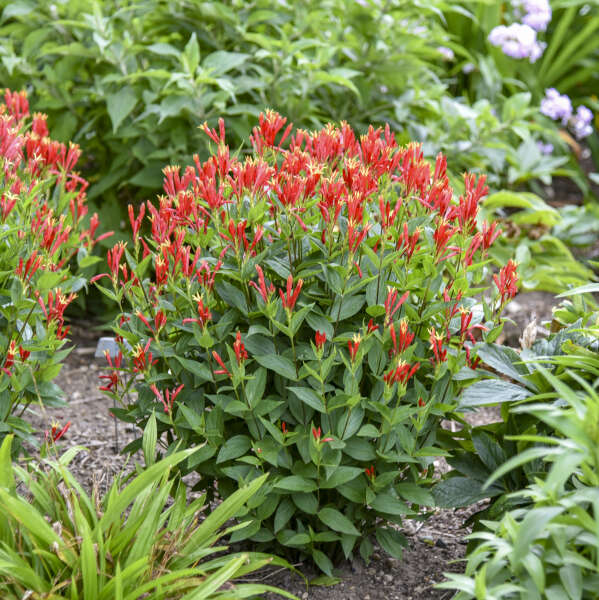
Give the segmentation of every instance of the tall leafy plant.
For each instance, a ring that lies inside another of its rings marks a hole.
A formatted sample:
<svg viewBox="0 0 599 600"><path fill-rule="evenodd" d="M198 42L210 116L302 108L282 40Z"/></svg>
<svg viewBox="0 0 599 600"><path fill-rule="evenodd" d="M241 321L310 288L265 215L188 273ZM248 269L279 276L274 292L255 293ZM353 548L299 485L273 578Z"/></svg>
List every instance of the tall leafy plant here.
<svg viewBox="0 0 599 600"><path fill-rule="evenodd" d="M358 551L367 559L373 551L372 534L389 553L399 557L405 539L394 526L416 507L434 503L427 489L431 482L434 457L444 452L436 442L441 420L453 410L464 380L477 378L477 338L492 340L501 332L500 312L517 290L517 273L511 260L494 276L495 288L484 303L477 300L489 275L487 252L500 233L495 224L477 223L478 204L487 191L483 178L465 175L465 193L455 199L446 174L446 159L439 154L433 169L416 144L401 148L388 128L357 137L347 124L310 133L292 128L283 117L272 111L262 115L251 136L254 153L243 161L229 154L223 120L218 131L203 127L215 146L211 158L184 169L166 167L163 197L129 213L134 247L117 244L108 253L109 272L96 278L101 290L121 311L114 328L122 352L109 359L110 370L103 388L120 403L131 388L139 392L136 400L114 413L143 427L155 407L162 407L157 425L167 445L207 443L185 466L203 475L202 485L214 484L223 498L264 471L272 474L253 507L254 524L238 535L272 548L310 555L322 570L331 574L335 558Z"/></svg>

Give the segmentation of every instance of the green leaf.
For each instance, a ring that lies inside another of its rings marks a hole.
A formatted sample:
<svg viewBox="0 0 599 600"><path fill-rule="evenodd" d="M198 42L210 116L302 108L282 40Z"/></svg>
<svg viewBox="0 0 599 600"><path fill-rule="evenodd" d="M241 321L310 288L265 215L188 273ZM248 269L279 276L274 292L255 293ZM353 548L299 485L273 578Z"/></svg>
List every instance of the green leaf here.
<svg viewBox="0 0 599 600"><path fill-rule="evenodd" d="M333 321L342 321L351 317L360 311L365 302L365 295L354 295L356 296L342 297L338 297L333 304L330 310L330 316Z"/></svg>
<svg viewBox="0 0 599 600"><path fill-rule="evenodd" d="M155 414L152 412L144 429L142 440L142 447L146 466L150 466L155 462L155 458L157 437L157 426Z"/></svg>
<svg viewBox="0 0 599 600"><path fill-rule="evenodd" d="M373 509L381 513L384 513L392 515L405 515L410 512L409 507L402 501L388 493L379 493L370 504Z"/></svg>
<svg viewBox="0 0 599 600"><path fill-rule="evenodd" d="M465 507L485 498L495 496L499 492L491 490L487 490L483 491L481 482L465 477L451 477L433 487L432 491L436 502L436 506L443 508Z"/></svg>
<svg viewBox="0 0 599 600"><path fill-rule="evenodd" d="M246 453L251 446L251 439L245 435L237 435L228 439L221 448L217 456L216 462L217 464L240 457Z"/></svg>
<svg viewBox="0 0 599 600"><path fill-rule="evenodd" d="M359 536L360 533L349 519L340 512L335 509L329 507L321 509L318 513L318 517L322 522L333 530L339 532L351 535Z"/></svg>
<svg viewBox="0 0 599 600"><path fill-rule="evenodd" d="M296 508L289 498L285 498L279 505L276 512L274 520L274 532L276 533L282 529L289 521L295 512Z"/></svg>
<svg viewBox="0 0 599 600"><path fill-rule="evenodd" d="M251 407L254 407L262 398L264 394L266 385L267 373L266 369L260 368L253 374L253 378L248 381L245 388L246 397Z"/></svg>
<svg viewBox="0 0 599 600"><path fill-rule="evenodd" d="M315 491L317 487L314 481L297 475L293 475L281 479L274 484L274 487L283 490L290 492L310 492Z"/></svg>
<svg viewBox="0 0 599 600"><path fill-rule="evenodd" d="M295 381L297 377L294 365L290 360L280 355L266 355L262 356L254 356L255 360L262 366L288 379Z"/></svg>
<svg viewBox="0 0 599 600"><path fill-rule="evenodd" d="M113 133L115 133L124 119L131 113L138 101L135 91L129 86L125 86L115 93L106 95L107 110L113 125Z"/></svg>
<svg viewBox="0 0 599 600"><path fill-rule="evenodd" d="M357 467L343 466L338 466L329 478L324 481L321 481L320 486L323 489L330 489L335 488L354 479L363 473L362 469Z"/></svg>
<svg viewBox="0 0 599 600"><path fill-rule="evenodd" d="M515 364L521 362L520 355L513 349L509 347L492 344L486 344L477 347L477 356L487 365L491 367L500 373L509 377L517 381L526 387L531 388L535 391L533 385L524 377L529 373L526 367L521 364Z"/></svg>
<svg viewBox="0 0 599 600"><path fill-rule="evenodd" d="M193 76L199 64L200 56L200 51L196 34L195 32L190 36L189 40L184 49L183 58L185 66L189 74Z"/></svg>
<svg viewBox="0 0 599 600"><path fill-rule="evenodd" d="M245 297L242 291L226 281L218 281L215 286L218 294L223 301L228 305L237 308L242 314L247 315L248 313L248 309Z"/></svg>
<svg viewBox="0 0 599 600"><path fill-rule="evenodd" d="M556 298L568 297L573 295L577 295L585 293L599 293L599 283L591 283L584 285L573 288L566 291L557 295Z"/></svg>
<svg viewBox="0 0 599 600"><path fill-rule="evenodd" d="M396 487L397 492L399 493L401 497L409 502L418 504L420 506L434 506L435 501L431 493L427 490L415 483L410 483L406 482L404 483L399 483Z"/></svg>
<svg viewBox="0 0 599 600"><path fill-rule="evenodd" d="M312 557L319 568L328 576L333 577L333 565L331 561L328 556L319 550L312 550Z"/></svg>
<svg viewBox="0 0 599 600"><path fill-rule="evenodd" d="M506 402L512 402L530 397L532 394L522 386L498 379L490 379L477 382L465 389L460 398L458 409L462 409L466 407L474 407Z"/></svg>
<svg viewBox="0 0 599 600"><path fill-rule="evenodd" d="M376 538L381 547L390 555L395 558L401 559L403 555L403 550L407 545L407 541L404 535L394 529L387 527L378 527L375 532Z"/></svg>
<svg viewBox="0 0 599 600"><path fill-rule="evenodd" d="M322 400L311 388L305 387L295 387L291 386L286 388L293 393L303 402L312 408L322 413L326 412L324 404Z"/></svg>
<svg viewBox="0 0 599 600"><path fill-rule="evenodd" d="M207 56L201 65L206 69L211 69L213 75L221 75L244 64L250 55L242 53L230 52L219 50Z"/></svg>

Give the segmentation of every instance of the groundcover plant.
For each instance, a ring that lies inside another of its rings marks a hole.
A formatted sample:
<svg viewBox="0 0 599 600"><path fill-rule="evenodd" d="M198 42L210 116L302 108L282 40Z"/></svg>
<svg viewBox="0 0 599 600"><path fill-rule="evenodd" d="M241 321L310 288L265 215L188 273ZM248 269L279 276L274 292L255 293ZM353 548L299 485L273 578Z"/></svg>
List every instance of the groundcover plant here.
<svg viewBox="0 0 599 600"><path fill-rule="evenodd" d="M205 445L180 467L201 474L200 488L216 489L225 498L241 484L269 471L270 477L251 502L253 525L233 535L288 554L306 553L329 575L336 559L358 551L367 559L373 551L373 533L383 549L398 557L406 540L394 525L435 502L427 489L432 481L434 458L444 453L439 438L441 420L450 415L464 382L477 378L476 340L493 341L501 331L500 313L518 288L515 263L503 265L485 299L489 271L488 249L501 232L493 223L477 223L478 202L487 192L483 177L464 175L464 193L455 199L446 175L446 159L439 155L433 168L424 158L418 145L399 147L389 129L373 129L358 139L347 123L313 132L292 129L279 114L267 110L250 136L254 154L241 160L229 153L222 119L218 131L203 126L215 147L212 157L182 170L175 165L164 169L164 197L129 211L134 243L131 248L120 242L108 252L109 272L96 277L97 286L121 309L114 328L121 351L111 358L103 390L125 404L114 412L119 418L144 426L153 413L158 423L157 435L164 447ZM132 390L138 392L130 402L124 398ZM140 448L140 439L128 449Z"/></svg>

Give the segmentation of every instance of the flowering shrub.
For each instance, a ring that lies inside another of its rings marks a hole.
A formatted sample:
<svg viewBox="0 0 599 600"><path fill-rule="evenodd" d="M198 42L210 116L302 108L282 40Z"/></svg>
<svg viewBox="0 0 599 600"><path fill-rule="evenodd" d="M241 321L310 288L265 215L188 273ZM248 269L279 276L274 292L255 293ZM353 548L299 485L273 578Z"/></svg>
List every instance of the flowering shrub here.
<svg viewBox="0 0 599 600"><path fill-rule="evenodd" d="M69 328L65 325L64 312L86 281L82 274L84 269L99 259L88 254L97 240L96 233L99 224L97 215L92 216L87 227L83 223L87 210L85 203L87 183L74 169L80 155L79 148L73 144L66 146L49 138L45 115L37 114L30 116L26 93L6 91L0 109L0 228L2 239L0 252L0 438L13 429L18 437L13 449L18 452L21 442L32 430L20 417L32 402L50 403L59 401L62 391L51 382L60 370L62 361L68 351L61 351Z"/></svg>
<svg viewBox="0 0 599 600"><path fill-rule="evenodd" d="M167 445L202 446L184 466L203 475L200 487L213 486L226 498L241 484L267 471L272 473L253 505L254 524L234 537L310 555L322 570L330 574L333 560L358 550L367 559L373 549L371 533L389 553L399 556L405 539L390 523L400 524L403 517L434 502L426 488L431 482L434 457L444 453L438 442L439 422L453 410L463 381L476 378L476 343L481 337L491 341L500 333L499 314L518 286L514 263L510 261L496 276L493 295L486 301L477 300L485 288L489 248L501 233L495 224L477 223L478 202L487 192L484 176L464 175L464 192L456 201L446 175L446 159L440 154L432 171L417 144L399 148L390 130L371 129L358 140L347 123L311 133L293 130L280 115L268 110L250 137L255 152L242 161L230 155L222 119L218 131L202 127L215 145L214 153L204 164L196 157L194 166L164 168L164 196L129 212L134 244L131 251L121 242L108 251L109 272L96 277L112 285L98 287L122 309L114 328L121 350L111 363L103 390L120 401L131 388L138 392L137 400L115 411L119 417L143 427L154 412L158 421L158 437Z"/></svg>

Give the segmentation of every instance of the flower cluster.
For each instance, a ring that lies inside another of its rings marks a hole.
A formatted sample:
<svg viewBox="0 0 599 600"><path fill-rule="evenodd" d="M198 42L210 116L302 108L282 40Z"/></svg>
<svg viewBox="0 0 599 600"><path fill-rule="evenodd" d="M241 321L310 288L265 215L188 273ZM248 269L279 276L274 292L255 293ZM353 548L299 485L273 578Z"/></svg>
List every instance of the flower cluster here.
<svg viewBox="0 0 599 600"><path fill-rule="evenodd" d="M513 16L522 22L514 22L509 25L499 25L492 29L487 40L494 46L501 47L504 54L513 58L520 59L528 58L531 63L536 62L542 55L545 47L545 43L538 41L537 32L545 31L552 17L552 12L548 0L512 0Z"/></svg>
<svg viewBox="0 0 599 600"><path fill-rule="evenodd" d="M531 63L535 62L540 58L543 53L544 47L537 39L537 32L530 26L526 24L514 23L508 26L502 25L497 26L489 33L488 40L492 45L501 47L503 53L510 57L519 59L528 58Z"/></svg>
<svg viewBox="0 0 599 600"><path fill-rule="evenodd" d="M545 93L545 97L541 100L540 112L554 120L560 120L563 126L569 125L577 139L582 139L589 136L592 132L592 127L593 113L585 105L580 105L574 113L570 98L566 95L562 95L554 88L548 88Z"/></svg>
<svg viewBox="0 0 599 600"><path fill-rule="evenodd" d="M512 0L512 4L514 8L515 15L521 18L523 24L527 25L537 31L545 31L552 17L552 11L548 0Z"/></svg>
<svg viewBox="0 0 599 600"><path fill-rule="evenodd" d="M2 242L0 246L0 296L11 298L10 311L0 318L0 384L8 409L3 411L2 419L11 418L10 424L2 422L3 431L27 431L28 426L12 414L30 403L56 397L49 383L59 371L62 353L57 352L65 342L69 329L65 324L65 310L76 297L76 291L85 284L84 269L101 259L91 255L94 245L105 236L97 234L99 220L97 214L87 217L86 192L89 183L74 170L82 152L76 144L63 144L50 138L45 115L37 113L31 115L27 93L2 90L4 102L0 106L0 227ZM53 431L50 436L56 440L62 434Z"/></svg>

